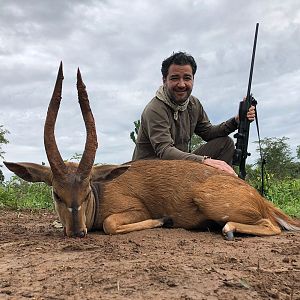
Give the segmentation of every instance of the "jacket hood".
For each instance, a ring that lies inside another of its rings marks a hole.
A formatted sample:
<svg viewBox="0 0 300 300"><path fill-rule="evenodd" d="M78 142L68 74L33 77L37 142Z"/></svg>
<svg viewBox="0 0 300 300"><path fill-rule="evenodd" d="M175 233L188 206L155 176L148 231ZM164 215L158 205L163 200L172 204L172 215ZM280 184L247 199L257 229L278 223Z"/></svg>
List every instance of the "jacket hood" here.
<svg viewBox="0 0 300 300"><path fill-rule="evenodd" d="M170 107L174 112L174 119L177 120L178 118L178 112L181 111L185 111L187 108L189 102L189 98L182 104L181 105L177 104L172 101L171 100L167 94L164 84L163 86L160 86L156 93L156 97Z"/></svg>

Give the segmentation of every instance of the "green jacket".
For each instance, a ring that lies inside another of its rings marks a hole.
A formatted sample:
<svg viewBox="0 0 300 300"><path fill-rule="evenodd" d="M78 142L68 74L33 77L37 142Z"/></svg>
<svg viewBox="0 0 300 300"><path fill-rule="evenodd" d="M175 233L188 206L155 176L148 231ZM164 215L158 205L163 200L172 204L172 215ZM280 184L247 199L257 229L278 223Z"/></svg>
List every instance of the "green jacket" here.
<svg viewBox="0 0 300 300"><path fill-rule="evenodd" d="M195 96L190 96L186 110L176 112L176 117L174 110L174 103L172 109L168 102L163 100L158 92L155 97L148 103L143 112L141 118L141 123L136 141L136 145L132 160L145 159L155 159L159 158L168 160L173 159L181 159L203 161L203 156L196 155L192 153L188 153L188 145L193 133L199 135L205 142L215 138L228 135L238 128L234 117L218 125L212 125L209 120L199 100Z"/></svg>

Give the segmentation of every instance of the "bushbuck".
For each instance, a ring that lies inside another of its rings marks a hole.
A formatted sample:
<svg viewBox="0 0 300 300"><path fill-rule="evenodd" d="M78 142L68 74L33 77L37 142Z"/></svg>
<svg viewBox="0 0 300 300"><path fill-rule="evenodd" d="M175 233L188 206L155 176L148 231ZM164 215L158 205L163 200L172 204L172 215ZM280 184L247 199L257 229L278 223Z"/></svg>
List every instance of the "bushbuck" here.
<svg viewBox="0 0 300 300"><path fill-rule="evenodd" d="M55 207L64 229L65 234L70 237L84 237L89 230L103 230L107 234L117 234L165 226L189 229L203 228L208 221L213 221L223 226L222 232L227 239L234 239L234 232L264 236L280 234L281 229L300 231L300 221L289 217L260 195L255 189L239 178L198 162L173 160L143 160L117 165L93 165L98 145L95 124L85 87L78 67L77 82L78 98L85 124L87 135L84 152L79 164L63 161L56 143L54 129L61 99L63 74L61 62L55 86L48 110L44 128L44 144L50 167L32 163L19 163L5 162L6 166L18 176L29 182L44 182L52 187Z"/></svg>

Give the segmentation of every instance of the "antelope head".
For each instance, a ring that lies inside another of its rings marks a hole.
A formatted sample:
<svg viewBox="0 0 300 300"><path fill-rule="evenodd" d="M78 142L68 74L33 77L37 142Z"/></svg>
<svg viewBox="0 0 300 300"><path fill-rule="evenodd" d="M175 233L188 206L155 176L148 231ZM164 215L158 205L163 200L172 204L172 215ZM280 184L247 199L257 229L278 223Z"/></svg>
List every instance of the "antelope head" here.
<svg viewBox="0 0 300 300"><path fill-rule="evenodd" d="M65 234L68 236L83 237L87 234L87 229L92 227L92 220L94 219L95 209L94 210L95 201L90 182L96 151L98 146L94 119L91 111L85 85L83 83L79 68L77 75L77 82L78 98L86 129L87 134L84 152L81 160L79 164L71 163L65 163L61 156L56 143L54 131L56 121L61 99L62 89L63 75L62 62L59 69L55 86L48 110L44 128L44 143L46 152L50 167L40 165L31 163L16 163L4 162L9 169L22 178L30 182L42 181L53 187L53 196L55 208L64 227Z"/></svg>
<svg viewBox="0 0 300 300"><path fill-rule="evenodd" d="M58 150L55 138L54 129L58 111L60 105L62 90L63 72L61 63L52 97L49 105L44 128L44 141L45 149L52 173L52 177L53 197L55 201L55 207L61 221L65 229L67 236L77 236L81 237L85 236L87 232L86 221L86 206L92 195L90 180L91 172L93 165L98 144L94 119L90 108L89 101L85 86L82 80L79 68L77 74L77 82L78 98L86 129L87 136L84 151L81 160L79 164L66 164L63 160Z"/></svg>

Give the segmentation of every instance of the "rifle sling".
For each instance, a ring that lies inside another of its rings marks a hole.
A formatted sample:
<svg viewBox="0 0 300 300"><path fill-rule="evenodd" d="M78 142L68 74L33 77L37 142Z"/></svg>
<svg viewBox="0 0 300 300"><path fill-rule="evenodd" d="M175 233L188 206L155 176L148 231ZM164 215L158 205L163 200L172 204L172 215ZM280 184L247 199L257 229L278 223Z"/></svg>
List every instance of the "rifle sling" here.
<svg viewBox="0 0 300 300"><path fill-rule="evenodd" d="M264 166L266 162L263 156L261 145L260 131L259 128L258 117L257 110L257 106L255 106L255 119L257 131L258 137L259 150L261 162L261 195L264 195Z"/></svg>

